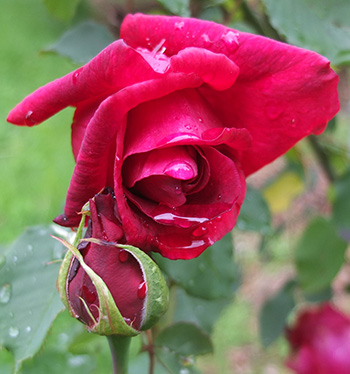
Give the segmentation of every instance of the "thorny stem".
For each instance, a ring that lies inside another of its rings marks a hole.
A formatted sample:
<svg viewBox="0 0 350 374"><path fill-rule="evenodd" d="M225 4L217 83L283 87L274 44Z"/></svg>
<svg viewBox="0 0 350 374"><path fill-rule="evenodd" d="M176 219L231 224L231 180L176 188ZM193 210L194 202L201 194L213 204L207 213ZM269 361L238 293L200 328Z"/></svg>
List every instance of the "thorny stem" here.
<svg viewBox="0 0 350 374"><path fill-rule="evenodd" d="M131 339L131 337L115 335L111 335L107 337L112 357L113 367L113 374L128 374L128 356Z"/></svg>

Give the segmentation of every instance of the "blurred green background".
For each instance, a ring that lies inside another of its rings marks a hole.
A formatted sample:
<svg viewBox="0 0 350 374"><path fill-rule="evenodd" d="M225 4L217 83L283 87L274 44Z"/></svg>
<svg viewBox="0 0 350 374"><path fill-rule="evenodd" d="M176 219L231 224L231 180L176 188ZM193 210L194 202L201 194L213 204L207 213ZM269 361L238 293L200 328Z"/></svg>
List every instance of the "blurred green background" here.
<svg viewBox="0 0 350 374"><path fill-rule="evenodd" d="M48 222L62 212L65 196L74 165L70 144L70 123L73 111L67 109L42 125L31 128L13 126L6 122L8 112L27 95L40 86L67 73L77 67L66 59L58 56L39 52L59 38L66 26L49 15L41 0L1 0L0 25L0 176L1 183L0 192L0 243L8 243L20 234L25 226Z"/></svg>

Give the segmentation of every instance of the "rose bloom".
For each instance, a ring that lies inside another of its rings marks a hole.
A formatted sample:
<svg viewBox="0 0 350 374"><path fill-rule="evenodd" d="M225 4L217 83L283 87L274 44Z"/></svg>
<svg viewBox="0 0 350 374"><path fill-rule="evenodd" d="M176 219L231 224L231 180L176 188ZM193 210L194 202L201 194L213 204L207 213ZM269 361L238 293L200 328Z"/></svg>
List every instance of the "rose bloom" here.
<svg viewBox="0 0 350 374"><path fill-rule="evenodd" d="M189 259L197 256L206 248L221 238L233 228L245 196L247 177L289 150L296 142L308 135L321 133L339 108L336 88L338 78L331 68L328 60L318 54L259 36L233 30L222 25L195 19L137 14L126 16L121 28L121 38L109 46L83 67L37 90L11 111L8 121L18 125L34 126L68 106L76 107L72 125L72 144L76 165L68 191L64 214L56 218L55 223L72 227L77 226L80 218L79 211L86 202L105 187L113 188L117 204L117 216L124 232L127 243L141 248L145 251L157 251L170 259Z"/></svg>
<svg viewBox="0 0 350 374"><path fill-rule="evenodd" d="M343 314L327 303L323 305L305 310L298 317L294 327L287 329L287 335L292 351L291 355L286 364L298 374L350 374L350 317Z"/></svg>

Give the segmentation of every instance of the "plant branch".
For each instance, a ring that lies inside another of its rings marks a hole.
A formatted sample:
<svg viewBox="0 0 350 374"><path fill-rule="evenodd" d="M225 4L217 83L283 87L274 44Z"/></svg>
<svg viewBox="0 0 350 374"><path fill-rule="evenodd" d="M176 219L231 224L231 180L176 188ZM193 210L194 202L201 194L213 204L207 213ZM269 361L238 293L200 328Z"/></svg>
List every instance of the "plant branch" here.
<svg viewBox="0 0 350 374"><path fill-rule="evenodd" d="M319 163L324 171L327 177L330 182L334 182L336 179L336 175L332 166L328 158L326 153L316 137L317 136L311 135L307 138L317 158Z"/></svg>

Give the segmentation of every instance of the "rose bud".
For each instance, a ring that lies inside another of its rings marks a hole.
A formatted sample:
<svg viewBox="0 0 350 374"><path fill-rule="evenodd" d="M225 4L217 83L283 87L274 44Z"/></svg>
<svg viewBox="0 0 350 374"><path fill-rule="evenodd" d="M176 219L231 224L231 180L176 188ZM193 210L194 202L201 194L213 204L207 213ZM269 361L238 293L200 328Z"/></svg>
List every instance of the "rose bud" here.
<svg viewBox="0 0 350 374"><path fill-rule="evenodd" d="M136 14L127 16L121 27L121 40L114 42L83 67L37 90L10 112L8 121L18 125L35 126L69 105L76 108L72 126L72 146L76 165L68 191L63 215L56 218L55 222L68 227L78 227L80 217L78 213L86 202L105 187L113 188L126 242L147 251L156 251L171 259L189 259L195 257L234 228L245 194L247 177L286 152L305 136L322 133L328 121L339 111L337 88L338 78L327 59L315 53L266 38L230 29L222 25L196 19Z"/></svg>
<svg viewBox="0 0 350 374"><path fill-rule="evenodd" d="M307 309L300 313L294 326L287 329L287 338L290 344L292 350L291 355L287 361L287 365L298 374L350 374L350 317L345 315L327 303L320 306Z"/></svg>
<svg viewBox="0 0 350 374"><path fill-rule="evenodd" d="M144 330L152 327L166 310L168 299L168 290L164 279L158 267L148 255L139 249L131 246L116 243L124 238L115 211L115 198L109 193L96 195L89 203L90 213L89 225L85 237L77 247L59 239L69 250L61 266L58 281L58 287L62 300L72 315L88 326L88 330L104 335L116 334L120 335L131 336L138 334L140 330ZM87 210L82 215L88 215Z"/></svg>

